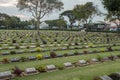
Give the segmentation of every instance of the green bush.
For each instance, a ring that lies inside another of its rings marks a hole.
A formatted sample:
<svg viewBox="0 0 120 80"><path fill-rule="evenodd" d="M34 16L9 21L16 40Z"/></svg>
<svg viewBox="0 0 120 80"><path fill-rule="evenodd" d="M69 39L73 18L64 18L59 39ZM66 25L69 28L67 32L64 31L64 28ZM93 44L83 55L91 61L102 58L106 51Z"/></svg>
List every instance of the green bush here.
<svg viewBox="0 0 120 80"><path fill-rule="evenodd" d="M68 48L66 49L70 49L69 45L65 46Z"/></svg>
<svg viewBox="0 0 120 80"><path fill-rule="evenodd" d="M42 50L40 49L42 48L39 47L35 48L36 53L37 52L40 52Z"/></svg>
<svg viewBox="0 0 120 80"><path fill-rule="evenodd" d="M100 61L102 61L102 57L99 55L97 55L97 59Z"/></svg>
<svg viewBox="0 0 120 80"><path fill-rule="evenodd" d="M3 62L5 63L9 63L9 62L8 58L3 58Z"/></svg>
<svg viewBox="0 0 120 80"><path fill-rule="evenodd" d="M21 42L22 43L24 43L23 39Z"/></svg>
<svg viewBox="0 0 120 80"><path fill-rule="evenodd" d="M95 76L93 80L103 80L101 78L97 76L96 78Z"/></svg>
<svg viewBox="0 0 120 80"><path fill-rule="evenodd" d="M39 72L46 72L46 67L43 65L41 65L36 68Z"/></svg>
<svg viewBox="0 0 120 80"><path fill-rule="evenodd" d="M89 43L88 45L91 49L94 45L93 43Z"/></svg>
<svg viewBox="0 0 120 80"><path fill-rule="evenodd" d="M56 67L60 70L64 70L64 65L56 65Z"/></svg>
<svg viewBox="0 0 120 80"><path fill-rule="evenodd" d="M13 46L12 42L11 44L10 42L9 46Z"/></svg>
<svg viewBox="0 0 120 80"><path fill-rule="evenodd" d="M10 51L11 56L12 55L16 54L16 51Z"/></svg>
<svg viewBox="0 0 120 80"><path fill-rule="evenodd" d="M15 49L18 49L21 48L17 45L16 44Z"/></svg>
<svg viewBox="0 0 120 80"><path fill-rule="evenodd" d="M39 60L43 59L43 55L41 54L39 54L35 57Z"/></svg>
<svg viewBox="0 0 120 80"><path fill-rule="evenodd" d="M64 56L67 57L68 55L68 53L64 53Z"/></svg>
<svg viewBox="0 0 120 80"><path fill-rule="evenodd" d="M113 51L112 47L110 46L108 47L107 48L108 51Z"/></svg>
<svg viewBox="0 0 120 80"><path fill-rule="evenodd" d="M107 50L103 48L100 49L101 52L105 52Z"/></svg>
<svg viewBox="0 0 120 80"><path fill-rule="evenodd" d="M74 54L77 55L80 53L77 51L75 51Z"/></svg>
<svg viewBox="0 0 120 80"><path fill-rule="evenodd" d="M40 47L40 44L38 43L37 42L36 47Z"/></svg>
<svg viewBox="0 0 120 80"><path fill-rule="evenodd" d="M26 49L29 49L30 47L31 46L27 46Z"/></svg>
<svg viewBox="0 0 120 80"><path fill-rule="evenodd" d="M88 54L88 51L86 50L83 51L84 54Z"/></svg>
<svg viewBox="0 0 120 80"><path fill-rule="evenodd" d="M95 53L98 51L96 50L91 51Z"/></svg>
<svg viewBox="0 0 120 80"><path fill-rule="evenodd" d="M19 59L23 62L24 62L28 59L26 57L22 57Z"/></svg>
<svg viewBox="0 0 120 80"><path fill-rule="evenodd" d="M120 58L120 54L116 55Z"/></svg>
<svg viewBox="0 0 120 80"><path fill-rule="evenodd" d="M58 57L57 56L55 52L50 52L50 57L54 58Z"/></svg>
<svg viewBox="0 0 120 80"><path fill-rule="evenodd" d="M116 73L113 73L108 76L110 77L114 80L120 80L120 75Z"/></svg>

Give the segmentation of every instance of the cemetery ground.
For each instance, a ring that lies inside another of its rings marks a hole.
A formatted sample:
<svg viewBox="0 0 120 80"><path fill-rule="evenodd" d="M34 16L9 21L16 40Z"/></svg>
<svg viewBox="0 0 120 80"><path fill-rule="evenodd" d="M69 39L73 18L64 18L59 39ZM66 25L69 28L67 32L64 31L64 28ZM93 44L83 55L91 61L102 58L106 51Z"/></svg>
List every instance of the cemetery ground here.
<svg viewBox="0 0 120 80"><path fill-rule="evenodd" d="M25 71L25 69L33 67L37 69L37 67L41 66L54 65L58 68L59 67L60 68L64 66L63 64L67 62L69 62L73 64L77 62L79 61L77 60L84 60L88 62L92 59L97 58L95 59L114 57L120 57L120 38L118 33L106 33L92 32L86 33L86 32L66 31L41 31L40 39L38 40L36 35L36 31L32 30L5 30L0 32L0 72L9 71L13 72L12 71L12 67L13 68L16 66ZM28 76L20 77L16 77L12 80L61 80L91 80L96 76L106 75L111 73L120 71L120 58L118 59L108 61L104 61L96 64L91 64L86 66L80 67L76 67L68 69L57 70L52 72L43 72L45 73L40 72L39 74Z"/></svg>
<svg viewBox="0 0 120 80"><path fill-rule="evenodd" d="M54 80L52 79L57 80L93 80L94 75L95 76L99 76L106 75L111 73L118 72L120 69L120 60L116 60L118 61L113 62L115 61L111 62L107 62L100 64L96 64L84 67L80 67L71 69L64 70L51 72L47 73L42 73L37 75L22 77L24 78L19 77L13 80Z"/></svg>

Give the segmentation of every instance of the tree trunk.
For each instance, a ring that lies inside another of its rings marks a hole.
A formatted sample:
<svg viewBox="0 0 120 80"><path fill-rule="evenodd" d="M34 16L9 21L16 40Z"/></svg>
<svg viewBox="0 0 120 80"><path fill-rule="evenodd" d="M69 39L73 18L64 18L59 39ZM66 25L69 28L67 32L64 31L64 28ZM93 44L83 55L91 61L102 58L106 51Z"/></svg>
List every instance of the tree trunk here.
<svg viewBox="0 0 120 80"><path fill-rule="evenodd" d="M73 23L71 21L70 26L71 31L73 27Z"/></svg>
<svg viewBox="0 0 120 80"><path fill-rule="evenodd" d="M37 19L37 26L36 24L37 28L37 38L39 41L40 37L40 21L41 20Z"/></svg>
<svg viewBox="0 0 120 80"><path fill-rule="evenodd" d="M78 31L80 28L81 21L78 21Z"/></svg>

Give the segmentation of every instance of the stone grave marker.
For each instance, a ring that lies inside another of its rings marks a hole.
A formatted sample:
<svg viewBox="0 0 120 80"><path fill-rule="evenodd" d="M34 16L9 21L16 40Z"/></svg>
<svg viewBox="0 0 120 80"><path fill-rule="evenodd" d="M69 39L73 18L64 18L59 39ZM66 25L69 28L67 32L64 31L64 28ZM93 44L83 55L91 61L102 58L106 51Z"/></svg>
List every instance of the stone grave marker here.
<svg viewBox="0 0 120 80"><path fill-rule="evenodd" d="M79 60L78 62L81 64L85 64L88 63L84 60Z"/></svg>
<svg viewBox="0 0 120 80"><path fill-rule="evenodd" d="M37 74L39 72L33 67L31 68L26 68L25 71L25 75L30 75Z"/></svg>
<svg viewBox="0 0 120 80"><path fill-rule="evenodd" d="M37 57L31 56L27 58L30 60L35 60L36 58Z"/></svg>
<svg viewBox="0 0 120 80"><path fill-rule="evenodd" d="M72 68L73 66L73 64L69 62L65 62L67 63L64 63L64 66L67 68Z"/></svg>
<svg viewBox="0 0 120 80"><path fill-rule="evenodd" d="M95 58L92 58L92 62L99 62L99 60Z"/></svg>
<svg viewBox="0 0 120 80"><path fill-rule="evenodd" d="M11 71L6 71L4 72L0 72L0 80L6 80L12 78L12 74Z"/></svg>
<svg viewBox="0 0 120 80"><path fill-rule="evenodd" d="M55 65L47 65L46 68L47 71L53 71L57 69Z"/></svg>
<svg viewBox="0 0 120 80"><path fill-rule="evenodd" d="M106 75L99 78L103 79L101 80L113 80L108 76Z"/></svg>
<svg viewBox="0 0 120 80"><path fill-rule="evenodd" d="M19 62L19 59L17 58L11 58L11 62Z"/></svg>

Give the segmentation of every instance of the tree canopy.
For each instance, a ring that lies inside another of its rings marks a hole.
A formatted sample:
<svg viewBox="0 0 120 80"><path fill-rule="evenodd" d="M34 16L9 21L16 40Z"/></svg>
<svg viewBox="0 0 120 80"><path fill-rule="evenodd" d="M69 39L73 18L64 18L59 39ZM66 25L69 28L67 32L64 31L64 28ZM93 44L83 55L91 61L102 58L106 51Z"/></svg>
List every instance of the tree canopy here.
<svg viewBox="0 0 120 80"><path fill-rule="evenodd" d="M59 0L18 0L18 2L17 7L21 10L26 10L30 12L35 19L37 23L36 27L37 25L37 28L38 32L37 30L39 36L40 32L39 34L39 28L41 21L42 18L46 15L53 12L54 10L58 10L58 11L62 9L63 9L63 3Z"/></svg>
<svg viewBox="0 0 120 80"><path fill-rule="evenodd" d="M82 5L76 5L73 10L75 17L77 21L82 22L86 24L90 23L95 16L96 15L100 15L100 12L97 8L93 3L94 2L87 2L86 4Z"/></svg>
<svg viewBox="0 0 120 80"><path fill-rule="evenodd" d="M120 0L102 0L102 2L104 6L104 7L108 12L108 13L106 17L107 19L111 21L115 20L119 20L120 22ZM119 27L120 25L120 24L118 25Z"/></svg>
<svg viewBox="0 0 120 80"><path fill-rule="evenodd" d="M67 10L63 12L59 15L61 16L65 16L69 18L70 26L71 30L73 26L73 23L75 23L75 16L73 12L73 10Z"/></svg>

